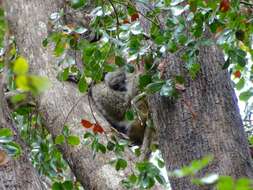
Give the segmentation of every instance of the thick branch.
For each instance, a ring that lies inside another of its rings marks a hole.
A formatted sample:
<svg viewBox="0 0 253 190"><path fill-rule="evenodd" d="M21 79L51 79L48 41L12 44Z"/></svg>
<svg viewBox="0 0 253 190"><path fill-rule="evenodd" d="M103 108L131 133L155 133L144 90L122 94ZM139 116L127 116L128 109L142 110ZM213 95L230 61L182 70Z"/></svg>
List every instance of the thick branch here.
<svg viewBox="0 0 253 190"><path fill-rule="evenodd" d="M32 74L46 75L51 80L53 87L42 95L40 97L38 101L40 106L39 109L45 122L45 124L50 133L55 137L61 134L66 117L68 117L67 124L69 126L72 133L81 137L85 131L80 124L81 119L86 119L91 120L93 119L88 106L88 101L86 96L83 96L82 100L72 111L69 116L68 115L71 109L76 102L82 96L78 91L76 87L69 84L63 84L56 80L57 72L54 65L57 63L57 59L53 55L52 51L45 49L43 49L41 44L43 40L47 35L47 24L49 15L54 12L59 11L62 5L62 1L53 0L38 0L34 1L26 0L5 0L6 9L10 27L16 37L17 45L21 54L27 58L30 64ZM98 154L95 160L94 158L93 160L91 148L86 146L73 147L65 144L60 146L62 152L65 159L68 163L76 177L86 189L96 189L100 190L113 189L122 189L120 181L126 176L122 173L117 172L108 162L114 157L110 154ZM109 126L98 114L96 117L102 125L104 127L108 130ZM129 153L126 157L132 156Z"/></svg>

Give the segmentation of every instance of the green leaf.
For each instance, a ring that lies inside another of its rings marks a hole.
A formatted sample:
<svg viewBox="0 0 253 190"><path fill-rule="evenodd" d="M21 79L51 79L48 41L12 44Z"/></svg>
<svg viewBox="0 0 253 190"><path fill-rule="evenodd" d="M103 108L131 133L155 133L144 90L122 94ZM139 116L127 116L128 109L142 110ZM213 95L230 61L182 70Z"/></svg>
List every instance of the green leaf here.
<svg viewBox="0 0 253 190"><path fill-rule="evenodd" d="M70 135L70 131L68 126L66 125L64 125L62 132L62 134L66 137Z"/></svg>
<svg viewBox="0 0 253 190"><path fill-rule="evenodd" d="M137 176L133 174L129 176L128 179L132 184L136 183L138 178L137 177Z"/></svg>
<svg viewBox="0 0 253 190"><path fill-rule="evenodd" d="M134 153L138 158L141 154L141 149L140 148L136 148L134 151Z"/></svg>
<svg viewBox="0 0 253 190"><path fill-rule="evenodd" d="M69 68L65 68L64 70L60 72L57 76L57 79L60 81L66 81L68 79L69 73Z"/></svg>
<svg viewBox="0 0 253 190"><path fill-rule="evenodd" d="M127 72L129 73L133 73L135 71L135 67L131 64L126 64L125 67Z"/></svg>
<svg viewBox="0 0 253 190"><path fill-rule="evenodd" d="M158 164L159 168L163 168L165 165L164 161L160 159L157 159Z"/></svg>
<svg viewBox="0 0 253 190"><path fill-rule="evenodd" d="M124 170L127 166L127 161L123 159L119 159L121 158L117 159L115 168L116 168L117 171L122 170Z"/></svg>
<svg viewBox="0 0 253 190"><path fill-rule="evenodd" d="M228 68L230 64L230 58L228 57L224 64L222 68L224 70Z"/></svg>
<svg viewBox="0 0 253 190"><path fill-rule="evenodd" d="M245 84L245 79L243 78L242 77L236 85L236 89L239 90L243 89L243 88Z"/></svg>
<svg viewBox="0 0 253 190"><path fill-rule="evenodd" d="M238 179L236 182L236 190L252 190L253 181L249 179L245 178L240 178L242 179Z"/></svg>
<svg viewBox="0 0 253 190"><path fill-rule="evenodd" d="M134 118L135 114L134 114L133 110L127 110L125 114L125 116L126 120L130 121L134 120Z"/></svg>
<svg viewBox="0 0 253 190"><path fill-rule="evenodd" d="M170 41L167 46L168 46L168 50L172 53L176 52L177 50L177 43L173 41Z"/></svg>
<svg viewBox="0 0 253 190"><path fill-rule="evenodd" d="M151 83L145 87L145 91L149 94L153 94L161 90L161 89L165 83L165 81L156 81L158 82Z"/></svg>
<svg viewBox="0 0 253 190"><path fill-rule="evenodd" d="M185 82L185 78L183 76L177 75L175 77L175 82L180 84L184 84Z"/></svg>
<svg viewBox="0 0 253 190"><path fill-rule="evenodd" d="M42 42L43 47L46 47L48 44L48 38L45 38Z"/></svg>
<svg viewBox="0 0 253 190"><path fill-rule="evenodd" d="M83 75L80 79L78 83L78 88L81 93L86 92L88 88L88 86L85 76Z"/></svg>
<svg viewBox="0 0 253 190"><path fill-rule="evenodd" d="M174 170L174 171L169 173L169 175L177 177L183 177L196 174L197 172L207 166L213 159L213 157L211 156L208 156L204 157L204 158L200 160L196 160L192 161L192 163L188 166L186 166L180 169Z"/></svg>
<svg viewBox="0 0 253 190"><path fill-rule="evenodd" d="M119 66L121 66L125 65L125 61L124 58L120 57L121 56L116 56L115 59L115 64Z"/></svg>
<svg viewBox="0 0 253 190"><path fill-rule="evenodd" d="M249 139L250 145L253 145L253 137L252 135Z"/></svg>
<svg viewBox="0 0 253 190"><path fill-rule="evenodd" d="M200 64L196 63L191 64L187 65L187 67L189 71L190 75L192 78L193 79L195 79L197 75L201 68Z"/></svg>
<svg viewBox="0 0 253 190"><path fill-rule="evenodd" d="M73 182L71 181L64 181L66 182L62 183L62 185L64 189L65 190L73 190L74 186L73 187Z"/></svg>
<svg viewBox="0 0 253 190"><path fill-rule="evenodd" d="M21 75L16 78L16 84L17 88L23 91L30 91L35 94L39 94L39 93L43 92L51 87L51 84L47 77L43 77L31 75L26 76L22 75Z"/></svg>
<svg viewBox="0 0 253 190"><path fill-rule="evenodd" d="M91 138L95 136L91 133L90 132L86 132L83 137L85 139Z"/></svg>
<svg viewBox="0 0 253 190"><path fill-rule="evenodd" d="M12 131L8 128L1 128L0 131L0 137L12 137L13 135Z"/></svg>
<svg viewBox="0 0 253 190"><path fill-rule="evenodd" d="M136 13L136 8L132 6L131 7L131 3L127 8L128 14L130 15L134 15L132 14Z"/></svg>
<svg viewBox="0 0 253 190"><path fill-rule="evenodd" d="M46 77L30 75L29 77L28 75L28 78L30 89L33 93L38 94L43 92L49 89L52 85L48 78Z"/></svg>
<svg viewBox="0 0 253 190"><path fill-rule="evenodd" d="M16 103L24 101L27 97L27 95L23 93L19 94L18 94L11 97L11 101L13 104L17 104Z"/></svg>
<svg viewBox="0 0 253 190"><path fill-rule="evenodd" d="M16 79L16 85L17 89L21 90L22 91L30 91L31 89L29 85L29 80L27 76L21 75L19 76L17 76Z"/></svg>
<svg viewBox="0 0 253 190"><path fill-rule="evenodd" d="M55 46L54 53L56 57L57 57L61 56L64 52L67 46L67 44L64 40L60 39L56 44Z"/></svg>
<svg viewBox="0 0 253 190"><path fill-rule="evenodd" d="M217 190L231 190L235 189L232 187L234 187L234 183L232 178L228 176L222 176L224 177L220 177L220 178L217 185Z"/></svg>
<svg viewBox="0 0 253 190"><path fill-rule="evenodd" d="M105 154L106 152L106 148L103 144L99 143L98 144L98 149L101 153Z"/></svg>
<svg viewBox="0 0 253 190"><path fill-rule="evenodd" d="M71 7L75 9L81 8L86 4L86 0L71 0Z"/></svg>
<svg viewBox="0 0 253 190"><path fill-rule="evenodd" d="M63 188L61 183L57 182L55 182L52 186L52 190L62 190Z"/></svg>
<svg viewBox="0 0 253 190"><path fill-rule="evenodd" d="M62 144L63 143L65 139L64 135L58 135L55 139L55 144Z"/></svg>
<svg viewBox="0 0 253 190"><path fill-rule="evenodd" d="M29 66L27 61L26 59L22 57L18 57L14 63L13 72L18 75L23 75L27 74L28 70L29 70Z"/></svg>
<svg viewBox="0 0 253 190"><path fill-rule="evenodd" d="M247 101L253 96L253 89L248 89L250 90L245 91L241 93L240 92L239 99L246 102Z"/></svg>
<svg viewBox="0 0 253 190"><path fill-rule="evenodd" d="M139 78L139 85L140 89L144 89L146 86L152 82L152 76L150 75L144 74L146 75L141 75Z"/></svg>
<svg viewBox="0 0 253 190"><path fill-rule="evenodd" d="M71 135L67 137L67 140L68 144L72 145L73 146L79 145L80 144L80 140L78 136L75 136Z"/></svg>
<svg viewBox="0 0 253 190"><path fill-rule="evenodd" d="M115 145L112 141L108 141L107 145L107 149L110 151L112 151L114 149Z"/></svg>
<svg viewBox="0 0 253 190"><path fill-rule="evenodd" d="M155 178L160 184L165 185L166 183L166 182L165 178L161 175L160 176L159 174L155 176Z"/></svg>
<svg viewBox="0 0 253 190"><path fill-rule="evenodd" d="M2 145L5 150L6 150L8 154L12 156L17 157L21 155L21 151L22 149L20 145L14 142L9 142L6 144Z"/></svg>
<svg viewBox="0 0 253 190"><path fill-rule="evenodd" d="M149 189L154 186L155 182L154 178L146 176L140 181L140 183L142 188Z"/></svg>
<svg viewBox="0 0 253 190"><path fill-rule="evenodd" d="M114 71L118 68L116 64L105 64L104 67L104 72L113 72Z"/></svg>

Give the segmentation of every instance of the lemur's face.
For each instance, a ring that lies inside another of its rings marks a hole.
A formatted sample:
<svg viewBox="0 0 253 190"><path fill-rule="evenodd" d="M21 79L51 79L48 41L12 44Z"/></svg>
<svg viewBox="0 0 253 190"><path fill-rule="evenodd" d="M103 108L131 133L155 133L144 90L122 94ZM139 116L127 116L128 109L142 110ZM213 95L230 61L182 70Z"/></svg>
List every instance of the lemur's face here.
<svg viewBox="0 0 253 190"><path fill-rule="evenodd" d="M126 76L125 72L110 72L112 73L107 73L105 77L105 80L109 87L114 90L117 91L127 91L126 82Z"/></svg>

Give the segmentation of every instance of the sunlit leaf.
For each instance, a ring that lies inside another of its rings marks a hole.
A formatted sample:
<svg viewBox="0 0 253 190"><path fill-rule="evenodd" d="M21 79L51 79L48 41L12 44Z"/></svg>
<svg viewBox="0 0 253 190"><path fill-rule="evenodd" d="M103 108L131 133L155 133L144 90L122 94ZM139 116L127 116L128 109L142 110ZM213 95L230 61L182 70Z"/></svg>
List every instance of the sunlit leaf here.
<svg viewBox="0 0 253 190"><path fill-rule="evenodd" d="M68 144L72 145L73 146L79 145L80 144L80 140L78 136L75 136L71 135L67 137L67 140Z"/></svg>
<svg viewBox="0 0 253 190"><path fill-rule="evenodd" d="M13 70L14 73L18 75L23 75L27 73L29 69L29 67L28 63L26 59L22 57L18 57L14 63Z"/></svg>
<svg viewBox="0 0 253 190"><path fill-rule="evenodd" d="M58 135L55 139L55 144L62 144L63 143L65 139L64 135Z"/></svg>

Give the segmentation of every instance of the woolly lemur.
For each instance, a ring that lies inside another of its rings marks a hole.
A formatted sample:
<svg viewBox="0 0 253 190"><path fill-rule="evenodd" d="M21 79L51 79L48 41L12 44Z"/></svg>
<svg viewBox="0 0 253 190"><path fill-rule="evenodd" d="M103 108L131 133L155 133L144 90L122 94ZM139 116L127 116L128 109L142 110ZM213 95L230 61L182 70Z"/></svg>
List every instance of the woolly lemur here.
<svg viewBox="0 0 253 190"><path fill-rule="evenodd" d="M106 74L105 78L105 82L95 85L92 89L91 95L96 108L112 126L114 128L120 132L126 134L129 138L131 142L138 145L142 144L146 123L148 116L148 108L146 100L142 99L134 102L135 106L138 110L137 117L132 121L125 121L125 112L131 108L131 102L138 93L138 76L131 74L126 74L124 70L120 69L119 70L112 72Z"/></svg>

